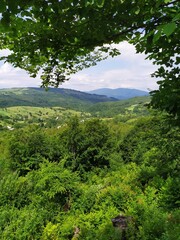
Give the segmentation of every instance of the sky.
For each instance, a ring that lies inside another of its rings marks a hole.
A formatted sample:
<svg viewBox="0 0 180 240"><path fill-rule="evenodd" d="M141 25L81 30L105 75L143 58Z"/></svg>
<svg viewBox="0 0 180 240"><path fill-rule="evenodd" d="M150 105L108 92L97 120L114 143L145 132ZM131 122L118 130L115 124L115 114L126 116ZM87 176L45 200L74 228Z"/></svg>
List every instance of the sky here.
<svg viewBox="0 0 180 240"><path fill-rule="evenodd" d="M91 67L87 69L81 71L74 75L72 75L70 80L59 86L62 88L66 88L73 89L81 91L88 91L101 88L131 88L143 90L147 91L149 90L154 90L158 88L157 84L155 79L150 76L158 67L154 66L150 60L145 60L146 56L143 54L136 54L134 46L126 42L123 42L115 46L120 50L121 53L122 54L114 58L109 57L108 59L98 63L97 66ZM26 72L18 68L13 68L10 64L1 62L0 63L0 89L4 88L25 87L38 87L41 85L41 81L39 77L35 78L30 78ZM3 54L7 54L7 50L0 51L0 57Z"/></svg>

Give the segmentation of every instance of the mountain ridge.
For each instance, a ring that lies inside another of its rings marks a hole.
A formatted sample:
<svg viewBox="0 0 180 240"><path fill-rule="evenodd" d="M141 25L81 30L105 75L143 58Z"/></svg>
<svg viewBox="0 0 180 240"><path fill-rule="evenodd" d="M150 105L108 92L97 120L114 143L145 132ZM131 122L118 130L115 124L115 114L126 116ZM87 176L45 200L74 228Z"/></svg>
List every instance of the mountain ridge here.
<svg viewBox="0 0 180 240"><path fill-rule="evenodd" d="M0 107L24 106L47 107L60 106L66 108L72 108L77 109L77 105L83 108L85 105L90 104L94 104L100 102L114 101L118 101L117 99L95 94L92 94L74 90L70 89L56 88L51 88L47 91L44 90L46 89L40 88L36 88L33 87L29 88L20 88L0 89Z"/></svg>
<svg viewBox="0 0 180 240"><path fill-rule="evenodd" d="M147 96L150 94L146 91L141 90L137 89L125 88L118 88L114 89L110 88L101 88L93 90L86 92L88 93L102 95L109 97L111 97L115 98L119 100L123 100L135 97Z"/></svg>
<svg viewBox="0 0 180 240"><path fill-rule="evenodd" d="M29 88L20 88L0 89L0 107L3 108L17 106L21 106L44 107L61 107L66 109L70 109L80 111L88 111L89 108L93 107L93 109L99 108L108 108L110 105L105 104L106 103L123 101L131 98L138 97L137 91L133 91L132 94L130 89L124 89L122 90L129 93L128 98L123 98L121 95L120 99L113 97L109 97L105 95L100 95L93 93L89 93L75 90L71 89L57 88L51 88L47 91L42 88L38 88L33 87ZM114 109L114 105L109 108ZM97 104L102 104L100 105L94 106ZM121 105L119 102L117 105ZM138 93L141 92L139 89ZM103 103L106 105L102 105Z"/></svg>

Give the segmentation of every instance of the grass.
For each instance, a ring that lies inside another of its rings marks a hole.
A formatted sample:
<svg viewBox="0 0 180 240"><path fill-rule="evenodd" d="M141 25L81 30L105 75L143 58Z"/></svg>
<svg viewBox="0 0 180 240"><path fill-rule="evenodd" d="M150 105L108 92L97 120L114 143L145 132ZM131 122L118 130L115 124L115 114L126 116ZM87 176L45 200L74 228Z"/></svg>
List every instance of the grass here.
<svg viewBox="0 0 180 240"><path fill-rule="evenodd" d="M14 107L0 108L0 125L4 127L10 126L12 127L16 125L20 124L24 125L32 123L41 123L46 124L51 122L55 125L61 123L62 123L72 116L75 115L83 117L89 116L88 114L84 114L80 112L73 110L68 110L64 108L60 107L40 107L20 106L16 106L18 107Z"/></svg>

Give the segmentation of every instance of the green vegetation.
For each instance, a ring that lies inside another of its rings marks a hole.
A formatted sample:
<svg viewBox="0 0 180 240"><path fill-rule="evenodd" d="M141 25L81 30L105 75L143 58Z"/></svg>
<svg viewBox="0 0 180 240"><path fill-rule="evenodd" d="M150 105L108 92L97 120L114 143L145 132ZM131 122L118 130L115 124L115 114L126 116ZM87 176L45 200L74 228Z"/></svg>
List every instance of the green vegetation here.
<svg viewBox="0 0 180 240"><path fill-rule="evenodd" d="M129 116L129 118L131 118L144 115L148 115L149 113L147 106L150 101L150 97L146 96L147 97L137 97L125 100L123 100L115 102L108 102L102 103L102 102L95 104L91 106L87 109L92 115L100 117L109 117L122 116L122 118L125 117Z"/></svg>
<svg viewBox="0 0 180 240"><path fill-rule="evenodd" d="M84 112L80 112L73 110L63 108L59 107L50 107L52 108L44 107L38 107L20 106L16 106L18 107L13 107L1 108L0 111L0 121L1 129L9 127L14 128L18 128L26 126L28 124L35 124L43 126L51 127L51 126L55 127L55 126L59 127L67 121L71 116L76 115L86 118L90 115L89 114Z"/></svg>
<svg viewBox="0 0 180 240"><path fill-rule="evenodd" d="M46 92L41 89L21 88L18 89L4 89L0 90L0 130L6 128L12 129L13 128L17 129L25 126L28 124L34 124L49 127L60 127L67 122L69 118L75 115L79 116L82 121L91 117L111 118L115 116L118 120L125 121L132 119L136 119L138 116L147 115L149 114L146 107L150 100L149 96L139 97L121 101L105 102L112 99L107 97L83 93L78 91L61 89L51 89L51 91Z"/></svg>
<svg viewBox="0 0 180 240"><path fill-rule="evenodd" d="M65 100L59 95L59 105L54 97L56 90L46 98L40 89L37 95L32 88L33 98L24 90L9 95L5 92L1 104L0 119L1 123L0 148L0 235L2 240L95 240L179 240L180 224L180 195L179 165L180 157L180 139L179 122L180 116L179 71L180 54L179 42L180 2L176 0L129 1L99 0L66 0L56 1L48 0L26 1L22 0L12 1L2 0L0 6L0 49L10 49L10 55L0 58L29 72L34 78L42 68L41 78L43 87L56 86L67 80L68 76L84 68L92 66L107 57L119 55L119 51L108 44L127 41L135 45L137 52L144 52L159 68L152 76L159 78L159 90L153 91L150 106L168 113L158 113L148 114L144 107L149 100L134 99L122 102L104 103L96 98L91 102L88 97L77 94L75 100L73 91L67 97L67 92L64 93ZM118 215L125 218L125 222L112 225L112 221ZM29 113L22 112L25 107L52 107L49 109L28 108ZM55 117L62 124L57 128ZM21 124L21 128L15 127L14 121ZM3 129L8 124L11 131ZM90 118L97 116L103 118Z"/></svg>
<svg viewBox="0 0 180 240"><path fill-rule="evenodd" d="M179 127L170 125L166 116L157 115L140 116L140 108L138 115L134 118L127 116L126 120L122 118L123 114L113 117L100 119L91 117L82 120L81 115L69 116L58 130L54 124L50 127L34 124L29 125L27 120L21 129L16 128L12 131L1 130L0 141L0 229L1 240L24 240L28 239L53 240L78 240L113 240L119 239L136 240L177 240L179 236L179 218L180 214L179 189L180 132ZM111 220L119 214L130 219L126 231L119 227L114 227ZM137 105L133 104L126 107L128 111L133 111ZM15 114L24 108L13 107Z"/></svg>
<svg viewBox="0 0 180 240"><path fill-rule="evenodd" d="M125 0L118 1L110 0L64 0L58 1L50 0L26 1L22 0L14 1L10 1L2 0L0 8L0 49L8 49L11 51L8 56L4 56L1 58L10 63L15 67L19 67L26 70L34 78L42 68L41 74L42 84L44 87L53 86L59 86L59 84L69 79L69 76L85 68L96 65L96 63L110 56L115 57L120 53L112 44L126 41L134 45L137 52L143 52L147 54L147 58L153 60L153 63L157 65L159 69L152 75L158 78L159 89L151 93L152 97L151 106L158 109L167 111L173 118L179 120L180 116L179 71L180 55L179 38L180 28L178 27L180 22L180 4L178 0L131 0L133 1Z"/></svg>
<svg viewBox="0 0 180 240"><path fill-rule="evenodd" d="M100 102L115 101L117 100L115 99L104 96L90 94L78 91L67 89L61 89L63 88L56 89L52 89L52 88L47 91L41 88L15 88L13 89L0 89L0 107L24 106L43 107L60 107L74 109L82 111L82 109L86 107L87 104L92 104Z"/></svg>

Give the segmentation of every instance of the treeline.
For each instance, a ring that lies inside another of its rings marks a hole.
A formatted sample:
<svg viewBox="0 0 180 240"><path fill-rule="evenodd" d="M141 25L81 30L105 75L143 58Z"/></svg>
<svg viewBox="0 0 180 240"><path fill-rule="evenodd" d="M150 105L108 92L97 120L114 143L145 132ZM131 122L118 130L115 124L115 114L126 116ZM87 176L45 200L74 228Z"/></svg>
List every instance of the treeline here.
<svg viewBox="0 0 180 240"><path fill-rule="evenodd" d="M150 101L150 97L148 96L145 96L141 97L135 97L130 99L122 100L115 102L108 102L102 103L104 102L97 103L87 108L87 111L93 115L93 116L100 117L115 117L119 115L123 118L123 117L127 118L125 117L131 118L139 116L148 115L149 113L147 106Z"/></svg>
<svg viewBox="0 0 180 240"><path fill-rule="evenodd" d="M59 129L30 126L10 132L3 131L0 138L0 148L1 152L0 163L1 170L0 185L0 233L1 239L15 240L38 239L44 240L55 239L65 240L69 239L90 240L96 239L101 240L137 239L142 240L177 240L179 236L179 220L180 213L179 208L180 202L179 185L180 136L179 127L170 125L167 119L159 115L142 117L133 122L120 122L116 119L108 120L93 119L82 121L77 117L73 117ZM132 219L125 230L119 227L113 227L111 219L119 215Z"/></svg>
<svg viewBox="0 0 180 240"><path fill-rule="evenodd" d="M0 89L0 107L3 108L18 106L22 106L43 107L60 107L70 109L78 110L87 109L87 107L99 102L116 101L118 100L116 99L105 96L87 93L69 89L57 88L51 88L46 91L42 88L13 88L11 89Z"/></svg>
<svg viewBox="0 0 180 240"><path fill-rule="evenodd" d="M35 124L41 126L46 126L47 128L54 127L58 127L65 123L69 119L74 115L78 115L82 120L93 117L106 118L116 118L117 121L125 122L129 120L135 119L141 116L146 116L150 114L146 106L151 99L148 97L136 97L136 98L114 102L104 102L93 104L88 103L84 103L84 107L74 99L73 103L79 111L73 110L72 106L64 108L60 107L41 107L19 106L3 108L0 108L0 131L9 127L17 129L18 128L22 128L26 126L31 124ZM60 100L60 105L62 103ZM66 99L63 100L66 101Z"/></svg>

